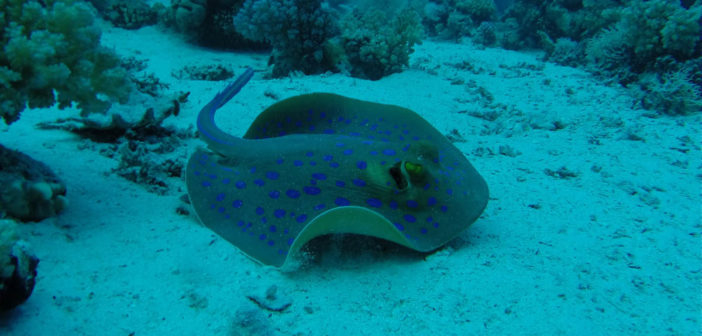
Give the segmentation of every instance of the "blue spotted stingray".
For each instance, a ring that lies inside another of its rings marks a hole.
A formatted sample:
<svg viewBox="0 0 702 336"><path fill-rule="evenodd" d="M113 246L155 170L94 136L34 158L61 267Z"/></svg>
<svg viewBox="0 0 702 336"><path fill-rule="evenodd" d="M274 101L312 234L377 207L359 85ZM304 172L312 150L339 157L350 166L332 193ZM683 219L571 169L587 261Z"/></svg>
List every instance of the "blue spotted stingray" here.
<svg viewBox="0 0 702 336"><path fill-rule="evenodd" d="M215 125L214 113L233 97L253 77L253 69L247 69L239 78L214 97L198 114L197 125L201 137L208 145L208 150L198 149L187 164L186 179L189 198L199 219L208 227L254 259L264 264L280 267L309 240L320 235L342 233L368 235L392 241L418 251L431 251L451 240L476 220L488 202L488 189L485 181L457 148L418 114L405 108L353 99L333 94L319 93L300 95L275 103L259 115L242 138L227 134Z"/></svg>

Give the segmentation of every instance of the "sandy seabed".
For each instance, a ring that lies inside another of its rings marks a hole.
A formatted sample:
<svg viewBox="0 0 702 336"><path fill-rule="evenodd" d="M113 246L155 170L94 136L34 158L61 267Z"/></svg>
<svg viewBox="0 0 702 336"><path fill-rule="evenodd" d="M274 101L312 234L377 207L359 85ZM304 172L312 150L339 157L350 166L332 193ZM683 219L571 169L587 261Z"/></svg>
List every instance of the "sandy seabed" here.
<svg viewBox="0 0 702 336"><path fill-rule="evenodd" d="M22 226L23 233L41 259L36 289L29 300L11 313L0 316L0 335L498 335L624 335L699 335L702 301L700 130L701 115L651 118L656 112L637 109L635 99L623 88L605 85L586 72L541 61L538 54L428 41L417 47L408 70L373 82L335 74L273 79L257 76L217 116L219 126L234 135L242 135L258 113L277 100L309 92L331 92L359 99L399 105L416 111L444 134L449 134L487 181L492 194L486 212L462 235L434 254L419 255L400 248L360 250L337 242L320 249L317 258L285 272L255 263L190 216L175 213L186 186L178 179L167 195L157 195L112 173L118 161L103 155L74 134L56 130L38 130L34 125L76 112L46 109L25 111L21 120L0 133L0 142L50 165L67 185L70 207L58 217ZM103 43L116 49L120 55L148 59L148 69L172 90L191 92L179 115L165 120L166 125L184 129L194 126L196 114L227 83L174 79L173 72L187 65L226 64L238 74L247 66L265 69L266 54L238 54L201 49L150 26L134 32L111 28L103 34ZM290 305L280 313L255 303L275 286L276 304ZM203 142L193 137L181 147L184 158Z"/></svg>

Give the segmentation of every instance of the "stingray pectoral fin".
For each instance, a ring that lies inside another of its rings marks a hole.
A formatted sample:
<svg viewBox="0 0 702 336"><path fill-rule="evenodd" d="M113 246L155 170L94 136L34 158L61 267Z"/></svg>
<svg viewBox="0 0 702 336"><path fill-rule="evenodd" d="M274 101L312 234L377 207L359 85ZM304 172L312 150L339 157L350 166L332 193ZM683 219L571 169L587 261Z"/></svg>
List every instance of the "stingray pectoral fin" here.
<svg viewBox="0 0 702 336"><path fill-rule="evenodd" d="M309 222L298 235L291 246L290 255L297 251L307 242L316 237L327 234L347 233L371 236L394 242L411 248L416 249L406 237L386 218L379 213L365 207L353 206L345 206L331 209L320 214Z"/></svg>

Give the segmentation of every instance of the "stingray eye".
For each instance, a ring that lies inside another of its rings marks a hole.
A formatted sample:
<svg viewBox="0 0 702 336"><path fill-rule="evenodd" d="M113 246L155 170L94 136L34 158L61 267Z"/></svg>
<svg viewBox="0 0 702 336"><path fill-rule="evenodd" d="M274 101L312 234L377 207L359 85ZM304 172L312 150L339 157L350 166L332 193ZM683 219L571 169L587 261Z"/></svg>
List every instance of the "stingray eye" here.
<svg viewBox="0 0 702 336"><path fill-rule="evenodd" d="M407 161L402 161L395 164L389 169L389 173L395 182L397 188L401 191L408 189L413 183L419 183L425 179L426 172L423 166L420 164Z"/></svg>
<svg viewBox="0 0 702 336"><path fill-rule="evenodd" d="M406 161L404 165L406 171L407 171L411 178L416 178L422 176L422 175L424 171L423 167L421 164L417 164L407 161Z"/></svg>
<svg viewBox="0 0 702 336"><path fill-rule="evenodd" d="M391 177L392 177L396 185L396 186L399 190L403 190L407 189L408 185L408 181L406 177L404 175L399 162L389 169L389 173Z"/></svg>

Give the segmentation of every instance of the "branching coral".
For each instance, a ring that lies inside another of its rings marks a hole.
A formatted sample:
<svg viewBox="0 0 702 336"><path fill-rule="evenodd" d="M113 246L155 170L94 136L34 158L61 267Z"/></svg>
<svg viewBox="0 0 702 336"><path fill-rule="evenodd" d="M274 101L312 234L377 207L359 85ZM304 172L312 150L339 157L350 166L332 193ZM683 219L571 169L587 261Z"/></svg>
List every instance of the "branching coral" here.
<svg viewBox="0 0 702 336"><path fill-rule="evenodd" d="M356 77L366 78L376 80L391 73L400 72L403 66L408 66L409 56L413 50L413 44L420 43L423 32L418 14L413 9L407 9L400 12L390 21L381 10L374 9L362 14L358 11L351 12L343 21L341 40L347 59L351 66L351 74Z"/></svg>
<svg viewBox="0 0 702 336"><path fill-rule="evenodd" d="M100 11L104 19L110 21L113 25L127 29L137 29L149 25L155 24L157 20L157 13L153 8L149 6L142 0L135 1L133 0L114 0L104 6L108 6ZM96 4L94 0L92 4Z"/></svg>
<svg viewBox="0 0 702 336"><path fill-rule="evenodd" d="M602 28L618 20L621 2L612 0L516 0L514 4L508 9L504 18L519 23L514 26L519 37L516 41L508 41L502 44L512 48L537 47L544 47L544 43L550 44L560 38L568 38L576 42L592 36Z"/></svg>
<svg viewBox="0 0 702 336"><path fill-rule="evenodd" d="M597 64L605 69L630 65L633 71L639 73L649 69L659 57L671 56L680 62L691 58L696 49L696 44L700 43L700 35L702 31L699 21L702 17L702 5L687 9L678 4L668 1L645 1L636 0L628 7L623 10L621 21L612 27L605 29L588 42L587 55L590 61Z"/></svg>
<svg viewBox="0 0 702 336"><path fill-rule="evenodd" d="M594 38L587 41L585 50L587 59L590 63L595 64L599 68L610 72L622 67L627 67L631 56L630 47L625 37L625 33L622 30L621 25L617 25L611 28L605 28Z"/></svg>
<svg viewBox="0 0 702 336"><path fill-rule="evenodd" d="M481 23L492 19L496 16L497 8L493 0L433 0L424 6L424 19L429 29L429 32L437 35L443 38L455 39L470 35L474 29L478 27Z"/></svg>
<svg viewBox="0 0 702 336"><path fill-rule="evenodd" d="M291 71L298 70L308 74L317 73L330 70L325 59L325 45L331 37L335 35L336 29L330 10L322 5L320 0L247 0L234 18L234 25L237 31L247 38L256 41L268 42L273 48L272 60L274 65L273 75L278 77L287 75Z"/></svg>
<svg viewBox="0 0 702 336"><path fill-rule="evenodd" d="M693 74L683 67L683 70L667 72L661 74L653 73L647 73L642 75L638 83L640 91L641 102L644 108L652 109L666 114L675 115L682 115L702 110L702 89L692 81Z"/></svg>
<svg viewBox="0 0 702 336"><path fill-rule="evenodd" d="M131 89L126 71L119 66L119 59L113 52L99 45L100 31L94 19L93 9L83 2L71 0L0 0L0 7L4 9L0 19L0 41L3 47L0 57L0 115L8 124L16 121L25 107L48 107L58 102L60 109L76 103L84 114L105 111L114 101L125 102Z"/></svg>
<svg viewBox="0 0 702 336"><path fill-rule="evenodd" d="M237 31L247 38L268 43L273 49L271 60L274 66L273 75L277 77L288 75L292 71L301 71L307 74L317 73L329 70L333 71L346 70L356 77L378 79L389 74L401 71L403 67L407 66L413 45L420 42L423 32L419 15L412 9L399 10L384 8L387 12L379 9L377 5L369 2L348 12L341 21L337 22L335 15L348 7L339 8L335 11L319 0L246 0L234 19L234 25Z"/></svg>
<svg viewBox="0 0 702 336"><path fill-rule="evenodd" d="M702 106L700 87L694 81L694 72L686 69L685 62L699 57L702 40L700 36L702 32L702 5L696 5L687 9L675 2L667 1L647 1L635 0L621 11L621 20L611 27L604 29L593 38L588 40L585 50L587 59L596 70L615 77L623 84L638 82L644 107L651 108L666 114L686 114L699 111Z"/></svg>

